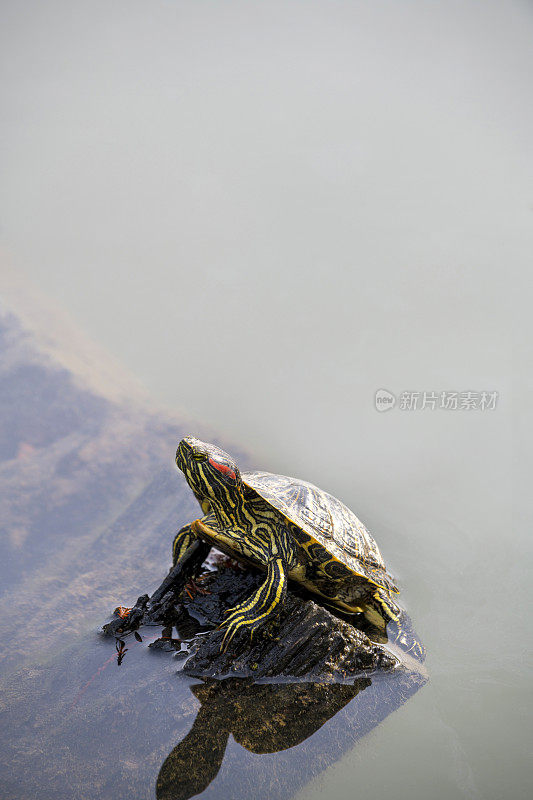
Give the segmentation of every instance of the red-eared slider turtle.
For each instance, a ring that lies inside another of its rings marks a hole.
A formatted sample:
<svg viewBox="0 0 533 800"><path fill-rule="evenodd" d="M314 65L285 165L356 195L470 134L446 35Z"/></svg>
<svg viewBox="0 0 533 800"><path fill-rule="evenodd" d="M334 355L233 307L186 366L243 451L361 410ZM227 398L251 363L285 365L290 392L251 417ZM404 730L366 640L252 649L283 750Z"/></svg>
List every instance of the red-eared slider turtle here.
<svg viewBox="0 0 533 800"><path fill-rule="evenodd" d="M275 614L286 593L288 579L294 580L340 609L350 612L362 612L372 624L384 630L391 619L400 624L402 611L393 598L398 592L392 577L387 571L377 544L361 521L338 499L309 483L289 477L263 472L240 472L234 460L217 446L187 436L180 442L176 454L176 464L183 472L205 515L180 530L173 541L173 562L178 565L197 538L218 548L230 556L265 569L267 573L266 580L250 598L233 609L224 623L226 630L223 646L227 646L238 630L253 631ZM408 646L418 658L423 657L423 647L412 636Z"/></svg>

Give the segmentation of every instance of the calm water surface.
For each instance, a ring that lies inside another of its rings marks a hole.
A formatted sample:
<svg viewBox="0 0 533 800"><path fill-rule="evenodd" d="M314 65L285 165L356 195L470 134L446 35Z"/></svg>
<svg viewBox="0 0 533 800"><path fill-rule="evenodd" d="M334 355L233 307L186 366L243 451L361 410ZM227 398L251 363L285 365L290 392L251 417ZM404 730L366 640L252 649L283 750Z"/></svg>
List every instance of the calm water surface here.
<svg viewBox="0 0 533 800"><path fill-rule="evenodd" d="M371 529L402 589L402 598L428 650L429 684L330 762L312 782L295 789L298 798L523 798L531 796L531 628L527 613L532 557L530 488L531 381L523 365L531 362L528 296L532 230L533 114L530 99L532 8L523 2L332 4L168 3L64 3L5 3L3 32L6 196L1 206L4 261L29 278L146 385L154 401L209 426L250 454L252 466L308 479L343 499ZM146 772L154 775L174 740L193 723L199 704L168 663L136 650L119 670L113 661L90 683L70 714L82 726L85 708L101 707L93 737L122 752L120 768L109 774L109 797L148 750L154 757ZM51 696L65 709L111 652L94 634L102 614L135 585L118 574L127 554L116 551L111 559L118 586L66 637L43 669L39 647L24 663L38 670L25 686L45 730L58 725L49 774L68 769L67 739L73 748L88 746L82 729L54 717L38 684L56 681ZM493 410L400 409L401 392L444 392L498 392ZM147 559L153 586L167 565L167 535L162 528L134 556ZM373 395L380 388L396 394L396 408L378 414ZM132 695L132 684L160 669L159 689ZM53 589L43 575L28 596L37 606ZM126 696L138 717L121 728L119 711ZM234 766L254 759L230 737ZM180 718L168 711L181 690ZM28 754L33 734L28 726L24 747ZM331 726L320 730L325 751ZM176 443L168 437L168 464Z"/></svg>

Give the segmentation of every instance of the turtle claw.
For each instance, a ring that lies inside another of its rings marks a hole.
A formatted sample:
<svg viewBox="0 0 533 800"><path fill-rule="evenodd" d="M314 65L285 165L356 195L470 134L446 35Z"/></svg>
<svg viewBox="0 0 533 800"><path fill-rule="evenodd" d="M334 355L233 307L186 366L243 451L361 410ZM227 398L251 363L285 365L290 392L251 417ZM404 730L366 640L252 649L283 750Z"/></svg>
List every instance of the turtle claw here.
<svg viewBox="0 0 533 800"><path fill-rule="evenodd" d="M239 631L248 628L251 638L258 623L254 618L250 616L250 611L246 612L233 609L231 615L223 622L218 626L218 630L222 629L226 629L221 643L220 652L226 652L232 640Z"/></svg>
<svg viewBox="0 0 533 800"><path fill-rule="evenodd" d="M236 620L229 625L224 624L218 627L221 629L226 628L226 630L222 640L220 648L220 652L225 653L234 637L237 633L240 627L242 627L242 623Z"/></svg>
<svg viewBox="0 0 533 800"><path fill-rule="evenodd" d="M229 628L223 637L220 647L220 653L226 653L231 642L236 632L235 630L230 632Z"/></svg>

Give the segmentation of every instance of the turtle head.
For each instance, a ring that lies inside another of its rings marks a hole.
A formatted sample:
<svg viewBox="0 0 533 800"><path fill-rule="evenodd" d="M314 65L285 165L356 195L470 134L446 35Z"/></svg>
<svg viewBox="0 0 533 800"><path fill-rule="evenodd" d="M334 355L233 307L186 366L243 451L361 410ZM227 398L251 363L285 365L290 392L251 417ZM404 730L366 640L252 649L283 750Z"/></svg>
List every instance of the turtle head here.
<svg viewBox="0 0 533 800"><path fill-rule="evenodd" d="M206 443L194 437L186 437L180 441L176 454L176 464L183 472L187 481L203 508L207 500L208 505L225 507L234 506L236 495L241 497L243 492L241 475L235 462L225 451L212 444Z"/></svg>

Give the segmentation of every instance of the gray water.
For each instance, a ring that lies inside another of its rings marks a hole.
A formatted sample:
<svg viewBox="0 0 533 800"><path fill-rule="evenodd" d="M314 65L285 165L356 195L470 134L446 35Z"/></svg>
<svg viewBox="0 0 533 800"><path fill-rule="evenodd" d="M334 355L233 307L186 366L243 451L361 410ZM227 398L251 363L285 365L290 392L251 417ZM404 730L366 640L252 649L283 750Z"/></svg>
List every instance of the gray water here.
<svg viewBox="0 0 533 800"><path fill-rule="evenodd" d="M308 479L343 499L368 525L402 588L402 597L428 650L429 684L298 796L303 798L523 798L531 795L531 632L528 615L531 558L530 447L531 412L529 274L533 241L533 107L531 100L533 9L527 2L245 2L4 2L0 52L3 69L2 195L0 213L3 262L29 277L138 377L158 402L211 426L251 453L256 466ZM495 409L439 409L440 392L454 392L498 392ZM436 408L401 409L401 392L436 393ZM375 410L374 395L381 388L396 394L397 404L384 414Z"/></svg>

